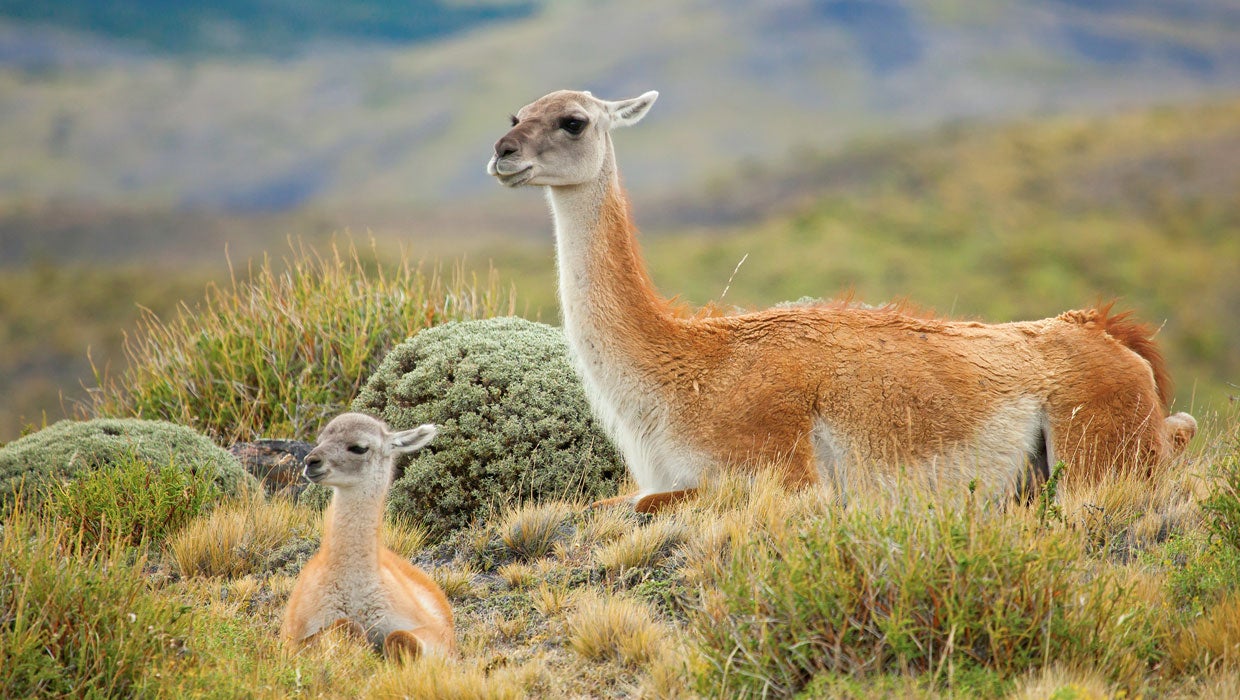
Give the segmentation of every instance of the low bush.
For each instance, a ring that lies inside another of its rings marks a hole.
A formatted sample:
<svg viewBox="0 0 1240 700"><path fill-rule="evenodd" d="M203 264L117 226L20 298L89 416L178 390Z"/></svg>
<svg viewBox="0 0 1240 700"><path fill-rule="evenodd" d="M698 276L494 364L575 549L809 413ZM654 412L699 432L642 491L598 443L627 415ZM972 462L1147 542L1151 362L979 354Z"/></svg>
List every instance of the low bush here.
<svg viewBox="0 0 1240 700"><path fill-rule="evenodd" d="M559 328L515 318L492 319L446 324L423 331L391 351L355 400L352 409L376 415L397 431L430 422L440 426L436 439L416 455L399 461L389 498L389 509L417 519L437 536L469 524L475 518L522 502L552 499L596 499L614 493L624 470L613 447L594 422L579 380L569 364L567 345Z"/></svg>
<svg viewBox="0 0 1240 700"><path fill-rule="evenodd" d="M158 480L160 469L174 465L197 481L211 482L220 493L231 494L254 485L254 480L229 453L189 428L164 422L133 419L99 419L83 422L64 420L0 447L0 500L9 501L19 487L27 495L37 495L48 482L71 480L90 472L112 470L139 462L145 465ZM114 477L121 481L140 478L139 472L134 471ZM113 496L102 492L103 484L95 484L97 495L106 500ZM145 488L144 484L130 483L130 490ZM87 505L86 496L80 496L79 505Z"/></svg>
<svg viewBox="0 0 1240 700"><path fill-rule="evenodd" d="M156 467L134 456L121 459L110 468L93 471L71 482L55 482L47 487L46 505L61 522L79 532L85 542L94 545L113 540L135 547L160 541L184 526L215 502L219 492L214 482L179 467L175 462Z"/></svg>

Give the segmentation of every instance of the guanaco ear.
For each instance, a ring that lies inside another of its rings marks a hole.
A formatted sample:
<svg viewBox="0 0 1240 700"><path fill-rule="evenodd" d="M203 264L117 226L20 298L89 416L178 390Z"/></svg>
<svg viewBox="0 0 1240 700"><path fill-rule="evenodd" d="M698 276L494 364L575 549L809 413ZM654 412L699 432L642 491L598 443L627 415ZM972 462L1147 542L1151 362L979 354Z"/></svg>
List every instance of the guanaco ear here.
<svg viewBox="0 0 1240 700"><path fill-rule="evenodd" d="M611 117L611 127L631 126L641 120L653 105L659 94L657 91L649 91L638 97L625 100L610 102L606 103L608 112Z"/></svg>
<svg viewBox="0 0 1240 700"><path fill-rule="evenodd" d="M425 424L412 429L398 432L388 435L388 443L396 453L409 453L419 450L431 441L437 435L437 427L433 424Z"/></svg>

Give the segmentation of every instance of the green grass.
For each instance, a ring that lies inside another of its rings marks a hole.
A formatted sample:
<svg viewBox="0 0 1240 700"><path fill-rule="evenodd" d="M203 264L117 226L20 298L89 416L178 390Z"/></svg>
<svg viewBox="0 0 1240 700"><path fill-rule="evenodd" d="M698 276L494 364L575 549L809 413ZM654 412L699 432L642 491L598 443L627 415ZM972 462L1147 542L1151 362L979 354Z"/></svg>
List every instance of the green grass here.
<svg viewBox="0 0 1240 700"><path fill-rule="evenodd" d="M1079 538L1066 532L1041 533L1020 517L971 504L958 511L934 508L929 500L915 499L892 511L852 508L842 515L826 508L795 514L797 519L739 546L716 591L709 594L697 628L710 669L698 683L703 695L732 697L791 696L820 673L873 677L895 672L926 677L933 683L953 688L956 674L1012 678L1053 658L1059 662L1097 664L1117 682L1131 683L1160 662L1167 635L1153 615L1112 572L1101 574L1083 555Z"/></svg>
<svg viewBox="0 0 1240 700"><path fill-rule="evenodd" d="M124 546L122 538L94 543L70 523L19 509L8 515L0 532L0 641L0 697L132 697L152 693L161 674L171 674L191 632L187 606L152 589L145 572L145 558Z"/></svg>
<svg viewBox="0 0 1240 700"><path fill-rule="evenodd" d="M212 481L203 479L174 464L153 465L135 456L121 461L110 468L92 471L75 480L55 482L45 488L44 502L60 523L78 533L84 545L95 546L117 539L136 548L148 541L158 541L183 527L200 513L208 509L221 493Z"/></svg>

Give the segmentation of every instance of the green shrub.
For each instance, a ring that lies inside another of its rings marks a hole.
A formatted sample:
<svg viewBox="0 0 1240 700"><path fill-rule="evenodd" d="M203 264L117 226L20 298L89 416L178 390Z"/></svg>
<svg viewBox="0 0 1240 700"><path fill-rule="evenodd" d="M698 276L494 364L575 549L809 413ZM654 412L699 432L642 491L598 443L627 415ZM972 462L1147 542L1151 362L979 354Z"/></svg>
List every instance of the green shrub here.
<svg viewBox="0 0 1240 700"><path fill-rule="evenodd" d="M216 500L219 490L213 480L201 478L192 470L181 469L174 461L161 466L150 464L134 455L117 460L111 468L92 471L73 481L54 482L46 487L48 508L65 524L81 534L85 543L92 544L115 540L135 547L147 542L158 542L188 523Z"/></svg>
<svg viewBox="0 0 1240 700"><path fill-rule="evenodd" d="M624 470L611 444L595 424L579 381L569 363L566 343L560 329L516 318L499 318L451 324L425 330L390 352L353 404L353 409L381 417L394 429L406 429L427 421L440 425L437 438L410 460L399 462L390 497L390 509L414 518L437 535L466 525L492 507L553 498L596 498L613 494Z"/></svg>
<svg viewBox="0 0 1240 700"><path fill-rule="evenodd" d="M1240 585L1240 443L1236 443L1216 460L1210 470L1209 495L1201 501L1200 507L1204 516L1202 529L1171 537L1161 548L1161 558L1154 557L1154 562L1168 568L1168 586L1172 604L1191 615L1199 615Z"/></svg>
<svg viewBox="0 0 1240 700"><path fill-rule="evenodd" d="M1212 476L1211 493L1200 505L1206 516L1207 529L1212 537L1217 539L1235 553L1240 554L1240 438L1236 445L1216 463Z"/></svg>
<svg viewBox="0 0 1240 700"><path fill-rule="evenodd" d="M9 443L0 450L0 499L8 501L19 487L27 494L36 494L48 481L73 480L91 471L115 469L139 461L154 472L174 464L199 479L212 482L221 493L233 494L255 482L231 454L189 428L160 421L146 421L135 419L98 419L82 422L65 420Z"/></svg>
<svg viewBox="0 0 1240 700"><path fill-rule="evenodd" d="M313 440L313 431L351 401L386 350L421 329L444 322L512 312L511 296L501 291L494 272L481 287L458 267L447 281L437 271L427 274L402 256L389 266L377 267L365 263L351 242L344 252L334 246L325 257L306 245L296 246L280 272L266 259L244 282L234 279L230 287L209 286L204 301L192 308L183 305L176 319L166 322L149 313L124 345L129 367L118 379L97 376L99 387L92 393L93 416L133 416L163 419L195 427L222 444L265 437Z"/></svg>
<svg viewBox="0 0 1240 700"><path fill-rule="evenodd" d="M0 529L0 651L0 697L86 697L97 698L142 696L158 675L178 659L191 626L185 607L168 598L151 592L143 574L144 560L135 560L117 543L102 547L87 547L70 529L48 517L38 518L18 506Z"/></svg>
<svg viewBox="0 0 1240 700"><path fill-rule="evenodd" d="M1066 534L1032 529L1006 514L978 513L972 504L961 510L907 506L888 512L865 505L838 515L827 512L789 522L739 545L719 582L719 592L708 592L693 624L704 663L700 666L699 689L707 697L793 696L819 675L878 676L889 673L926 674L938 685L983 676L1012 677L1050 661L1105 668L1119 680L1137 679L1160 658L1160 635L1152 613L1111 577L1090 572L1079 543Z"/></svg>

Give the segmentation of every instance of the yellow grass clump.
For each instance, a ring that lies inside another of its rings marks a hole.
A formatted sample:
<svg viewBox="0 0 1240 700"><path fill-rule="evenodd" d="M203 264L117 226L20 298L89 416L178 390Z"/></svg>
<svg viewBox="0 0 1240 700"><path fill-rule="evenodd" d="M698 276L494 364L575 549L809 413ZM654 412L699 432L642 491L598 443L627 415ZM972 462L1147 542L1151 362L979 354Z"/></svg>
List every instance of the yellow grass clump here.
<svg viewBox="0 0 1240 700"><path fill-rule="evenodd" d="M237 577L257 572L275 548L296 534L317 539L320 529L311 524L316 519L309 510L282 499L265 501L260 497L252 497L225 503L205 516L196 520L170 538L167 549L181 576L216 576Z"/></svg>

